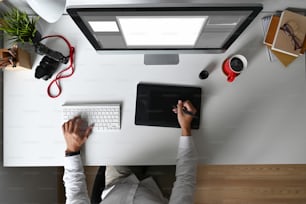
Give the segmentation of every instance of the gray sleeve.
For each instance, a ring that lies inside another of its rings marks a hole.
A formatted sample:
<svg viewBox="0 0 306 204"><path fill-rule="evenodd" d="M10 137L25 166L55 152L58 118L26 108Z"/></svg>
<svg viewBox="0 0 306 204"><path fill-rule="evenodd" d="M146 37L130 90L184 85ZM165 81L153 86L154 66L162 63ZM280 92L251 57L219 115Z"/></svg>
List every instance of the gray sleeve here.
<svg viewBox="0 0 306 204"><path fill-rule="evenodd" d="M169 203L172 204L192 204L194 201L194 193L196 185L197 160L197 156L195 147L192 136L181 136L179 143L176 168L176 180L173 187L172 192Z"/></svg>
<svg viewBox="0 0 306 204"><path fill-rule="evenodd" d="M80 155L75 155L77 156L73 156L65 157L64 174L63 178L65 187L66 201L67 204L90 204L90 203L87 190L87 186L86 184L84 171Z"/></svg>

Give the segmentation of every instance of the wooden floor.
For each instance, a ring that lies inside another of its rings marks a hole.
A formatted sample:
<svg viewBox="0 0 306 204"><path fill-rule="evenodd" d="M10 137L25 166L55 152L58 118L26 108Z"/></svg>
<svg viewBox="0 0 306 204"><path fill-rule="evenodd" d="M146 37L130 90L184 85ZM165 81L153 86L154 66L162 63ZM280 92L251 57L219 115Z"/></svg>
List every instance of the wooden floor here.
<svg viewBox="0 0 306 204"><path fill-rule="evenodd" d="M203 165L198 167L197 186L195 194L195 204L306 204L306 165L224 165ZM90 192L96 169L97 168L91 167L87 169L88 186ZM63 203L63 191L61 177L59 175L59 203Z"/></svg>
<svg viewBox="0 0 306 204"><path fill-rule="evenodd" d="M209 166L200 166L198 170L197 187L195 197L195 203L198 204L278 204L306 204L306 165L249 165L227 166Z"/></svg>

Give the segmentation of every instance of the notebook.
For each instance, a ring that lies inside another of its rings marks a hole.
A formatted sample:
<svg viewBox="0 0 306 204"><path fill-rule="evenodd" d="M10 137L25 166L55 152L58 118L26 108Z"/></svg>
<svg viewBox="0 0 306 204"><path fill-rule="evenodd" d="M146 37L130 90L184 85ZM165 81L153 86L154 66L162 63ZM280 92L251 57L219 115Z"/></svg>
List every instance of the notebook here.
<svg viewBox="0 0 306 204"><path fill-rule="evenodd" d="M271 15L270 21L268 25L268 30L265 35L264 42L264 44L271 46L272 46L276 31L277 31L278 26L280 17L278 16L273 15L272 17Z"/></svg>
<svg viewBox="0 0 306 204"><path fill-rule="evenodd" d="M272 17L271 15L271 19L269 23L268 30L265 36L264 43L265 44L267 45L267 49L269 49L269 52L273 53L274 56L286 67L291 63L298 57L290 55L275 50L271 50L272 46L275 36L279 23L280 17L278 16L273 15Z"/></svg>
<svg viewBox="0 0 306 204"><path fill-rule="evenodd" d="M166 127L180 127L177 120L177 116L172 110L173 106L177 105L178 100L190 100L191 102L197 110L196 116L193 120L191 125L192 129L198 129L200 124L201 96L201 91L202 91L200 87L184 86L157 84L139 83L137 86L137 96L136 103L135 124L138 125L157 126Z"/></svg>

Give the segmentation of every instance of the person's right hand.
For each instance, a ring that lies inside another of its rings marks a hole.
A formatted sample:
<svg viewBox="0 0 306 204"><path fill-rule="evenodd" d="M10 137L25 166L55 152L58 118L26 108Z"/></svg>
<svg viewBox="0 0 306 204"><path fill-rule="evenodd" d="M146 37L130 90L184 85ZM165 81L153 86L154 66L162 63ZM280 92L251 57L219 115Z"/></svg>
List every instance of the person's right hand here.
<svg viewBox="0 0 306 204"><path fill-rule="evenodd" d="M179 122L182 131L182 135L187 136L191 136L191 123L193 118L191 115L184 113L183 109L185 109L190 112L194 114L195 114L197 110L196 109L189 100L183 102L180 100L179 100L176 108L173 109L173 112L177 113L178 122Z"/></svg>
<svg viewBox="0 0 306 204"><path fill-rule="evenodd" d="M81 148L88 138L92 130L93 126L94 125L89 126L84 130L81 129L81 127L84 122L80 116L78 116L66 122L62 125L62 128L66 143L66 153L72 152L76 152L80 151Z"/></svg>

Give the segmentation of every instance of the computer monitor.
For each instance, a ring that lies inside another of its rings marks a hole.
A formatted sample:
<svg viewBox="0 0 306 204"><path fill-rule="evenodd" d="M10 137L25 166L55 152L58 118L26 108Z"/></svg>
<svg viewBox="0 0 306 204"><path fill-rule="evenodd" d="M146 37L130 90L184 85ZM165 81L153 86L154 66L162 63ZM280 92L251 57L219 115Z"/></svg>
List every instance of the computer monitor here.
<svg viewBox="0 0 306 204"><path fill-rule="evenodd" d="M119 7L87 8L69 8L66 10L95 49L100 53L129 53L140 53L145 54L145 64L175 64L179 62L178 54L187 53L221 53L227 50L231 45L254 19L262 9L261 5L255 4L246 6L203 6L181 7Z"/></svg>

